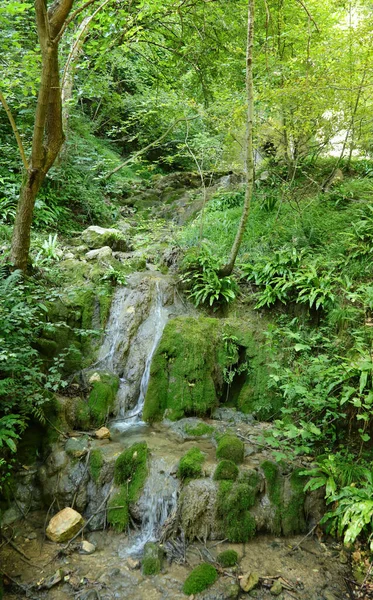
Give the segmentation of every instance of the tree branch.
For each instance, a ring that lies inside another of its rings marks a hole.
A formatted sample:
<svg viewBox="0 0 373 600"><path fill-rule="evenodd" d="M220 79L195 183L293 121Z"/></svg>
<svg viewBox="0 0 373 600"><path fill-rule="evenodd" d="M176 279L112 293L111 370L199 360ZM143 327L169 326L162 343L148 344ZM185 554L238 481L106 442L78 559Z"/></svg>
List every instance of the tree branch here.
<svg viewBox="0 0 373 600"><path fill-rule="evenodd" d="M307 7L304 3L303 0L296 0L302 7L305 11L309 18L311 20L315 27L318 33L320 33L320 30L316 22L310 13Z"/></svg>
<svg viewBox="0 0 373 600"><path fill-rule="evenodd" d="M15 136L21 157L24 166L27 171L29 167L28 163L22 142L19 132L12 114L8 104L4 96L0 90L0 100L5 110L12 128L13 132Z"/></svg>
<svg viewBox="0 0 373 600"><path fill-rule="evenodd" d="M87 2L79 8L74 11L65 21L59 32L52 42L57 43L60 41L60 40L69 24L82 12L90 5L99 0L87 0Z"/></svg>

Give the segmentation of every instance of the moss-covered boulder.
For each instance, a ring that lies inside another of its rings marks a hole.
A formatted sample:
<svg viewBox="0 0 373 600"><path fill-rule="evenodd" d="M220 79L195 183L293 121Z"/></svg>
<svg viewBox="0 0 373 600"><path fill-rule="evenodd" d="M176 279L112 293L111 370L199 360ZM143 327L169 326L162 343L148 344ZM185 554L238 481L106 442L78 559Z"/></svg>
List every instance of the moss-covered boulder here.
<svg viewBox="0 0 373 600"><path fill-rule="evenodd" d="M121 251L127 251L131 249L131 244L130 244L127 236L119 230L104 228L96 226L91 226L82 232L81 236L84 243L91 249L98 249L107 246L114 250Z"/></svg>
<svg viewBox="0 0 373 600"><path fill-rule="evenodd" d="M223 567L232 567L238 564L238 555L236 551L232 550L227 550L218 554L217 559L218 563Z"/></svg>
<svg viewBox="0 0 373 600"><path fill-rule="evenodd" d="M183 588L183 592L187 595L192 595L197 594L203 591L212 585L218 578L218 574L215 568L210 564L206 563L202 563L193 570L187 578L184 584Z"/></svg>
<svg viewBox="0 0 373 600"><path fill-rule="evenodd" d="M202 476L202 465L205 460L205 455L197 448L192 448L181 458L178 467L177 474L178 478L183 480L190 479L194 479L198 478Z"/></svg>
<svg viewBox="0 0 373 600"><path fill-rule="evenodd" d="M259 476L254 472L250 472L241 476L235 481L220 481L217 502L217 516L221 521L221 525L224 536L231 542L246 542L255 536L256 528L256 523L255 518L250 511L255 505L259 489Z"/></svg>
<svg viewBox="0 0 373 600"><path fill-rule="evenodd" d="M224 434L220 439L217 446L216 455L218 459L224 459L229 460L237 464L241 464L244 459L244 443L236 436L232 434Z"/></svg>
<svg viewBox="0 0 373 600"><path fill-rule="evenodd" d="M150 576L158 574L161 572L164 554L162 550L159 545L153 542L149 542L145 544L142 562L141 564L142 570L143 575Z"/></svg>
<svg viewBox="0 0 373 600"><path fill-rule="evenodd" d="M114 473L114 481L117 487L116 491L109 501L108 506L108 522L118 531L122 531L127 527L129 520L129 505L135 503L139 498L145 483L148 471L147 461L148 455L148 450L146 442L140 442L134 444L129 448L122 452L115 462Z"/></svg>
<svg viewBox="0 0 373 600"><path fill-rule="evenodd" d="M104 424L114 405L115 397L119 387L119 378L113 374L107 373L100 373L96 376L91 378L92 388L88 400L88 404L90 415L90 421L93 426L98 427Z"/></svg>
<svg viewBox="0 0 373 600"><path fill-rule="evenodd" d="M227 374L237 373L237 386L241 386L242 368L245 363L246 349L252 342L252 332L243 322L230 319L218 319L202 317L178 317L169 321L164 330L162 338L153 358L148 389L145 400L143 416L145 420L151 422L160 420L165 416L172 420L190 416L208 416L221 400L227 401ZM236 391L231 397L234 402ZM232 383L229 389L236 388Z"/></svg>
<svg viewBox="0 0 373 600"><path fill-rule="evenodd" d="M96 448L91 451L89 459L89 466L90 474L93 480L97 483L100 477L102 466L103 468L104 461L102 453L100 449Z"/></svg>
<svg viewBox="0 0 373 600"><path fill-rule="evenodd" d="M219 480L230 480L234 481L238 478L239 470L237 466L232 460L225 460L220 461L217 466L214 473L214 479L218 481Z"/></svg>

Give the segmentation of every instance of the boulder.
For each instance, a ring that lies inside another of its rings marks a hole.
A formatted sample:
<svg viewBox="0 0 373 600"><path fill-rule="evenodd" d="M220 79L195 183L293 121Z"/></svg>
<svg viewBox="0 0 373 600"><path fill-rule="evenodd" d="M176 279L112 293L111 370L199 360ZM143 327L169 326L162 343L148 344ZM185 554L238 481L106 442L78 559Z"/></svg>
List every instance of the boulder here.
<svg viewBox="0 0 373 600"><path fill-rule="evenodd" d="M66 507L54 516L50 521L46 531L47 537L52 541L59 543L67 541L74 537L74 536L84 524L84 520L81 514L69 507Z"/></svg>
<svg viewBox="0 0 373 600"><path fill-rule="evenodd" d="M112 250L121 251L127 251L131 249L129 243L125 234L118 229L103 228L96 226L91 226L84 230L81 236L84 243L91 249L97 249L106 246L110 247Z"/></svg>
<svg viewBox="0 0 373 600"><path fill-rule="evenodd" d="M147 576L159 574L162 568L163 556L164 556L163 551L159 545L153 542L147 542L144 548L144 552L142 562L142 573Z"/></svg>
<svg viewBox="0 0 373 600"><path fill-rule="evenodd" d="M88 252L87 252L85 256L87 260L102 260L106 258L108 258L112 256L112 251L110 247L109 246L105 246Z"/></svg>
<svg viewBox="0 0 373 600"><path fill-rule="evenodd" d="M101 427L100 429L95 432L95 437L100 440L109 439L110 439L110 432L108 428L106 427Z"/></svg>
<svg viewBox="0 0 373 600"><path fill-rule="evenodd" d="M88 451L89 445L87 438L78 438L72 437L66 442L65 447L65 452L69 455L74 458L80 458L86 455Z"/></svg>

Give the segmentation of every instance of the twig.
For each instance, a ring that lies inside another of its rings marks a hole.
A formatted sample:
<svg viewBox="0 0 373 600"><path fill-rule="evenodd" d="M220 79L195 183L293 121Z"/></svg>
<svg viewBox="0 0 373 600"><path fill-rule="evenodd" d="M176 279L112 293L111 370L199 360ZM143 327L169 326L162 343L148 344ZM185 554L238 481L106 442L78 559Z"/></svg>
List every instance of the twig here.
<svg viewBox="0 0 373 600"><path fill-rule="evenodd" d="M25 169L28 170L29 166L28 163L21 138L19 132L12 114L8 104L4 96L0 90L0 102L2 103L10 123L17 142L22 161Z"/></svg>
<svg viewBox="0 0 373 600"><path fill-rule="evenodd" d="M290 554L301 546L302 543L313 533L320 523L320 521L318 521L307 534L303 537L299 543L292 547L290 551L288 551L286 555L288 555Z"/></svg>
<svg viewBox="0 0 373 600"><path fill-rule="evenodd" d="M38 565L33 564L24 552L10 539L9 540L3 532L2 534L4 538L5 538L7 542L14 550L20 554L22 560L31 566L32 566L38 569L41 567Z"/></svg>

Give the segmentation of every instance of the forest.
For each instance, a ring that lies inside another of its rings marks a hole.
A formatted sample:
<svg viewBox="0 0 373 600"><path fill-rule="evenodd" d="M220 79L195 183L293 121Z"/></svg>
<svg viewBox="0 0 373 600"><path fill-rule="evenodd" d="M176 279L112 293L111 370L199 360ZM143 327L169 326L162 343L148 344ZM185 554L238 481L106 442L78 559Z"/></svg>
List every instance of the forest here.
<svg viewBox="0 0 373 600"><path fill-rule="evenodd" d="M373 48L373 5L361 0L0 0L0 598L160 600L224 600L249 597L318 600L373 598Z"/></svg>

